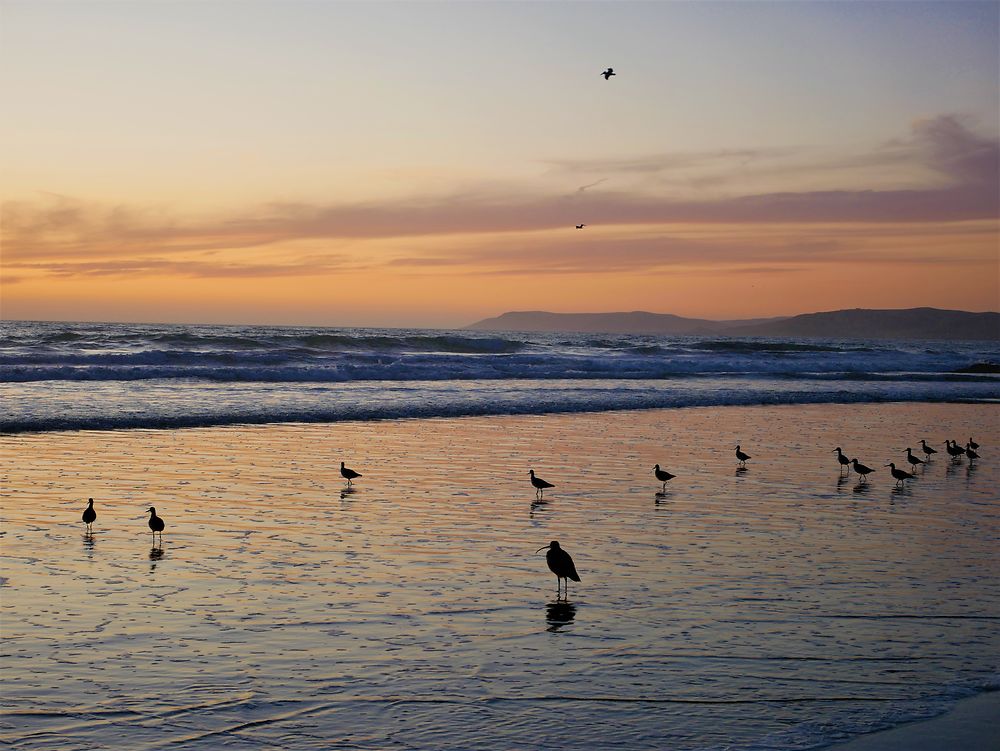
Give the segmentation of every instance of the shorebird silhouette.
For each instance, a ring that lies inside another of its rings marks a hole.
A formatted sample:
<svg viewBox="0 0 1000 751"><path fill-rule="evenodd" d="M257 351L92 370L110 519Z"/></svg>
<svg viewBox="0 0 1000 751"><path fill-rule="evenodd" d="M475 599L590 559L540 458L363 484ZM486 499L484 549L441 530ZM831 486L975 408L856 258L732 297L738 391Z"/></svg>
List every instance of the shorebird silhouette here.
<svg viewBox="0 0 1000 751"><path fill-rule="evenodd" d="M890 463L884 466L891 467L891 474L895 479L897 485L902 486L904 480L909 479L914 479L916 476L904 470L896 468L894 463Z"/></svg>
<svg viewBox="0 0 1000 751"><path fill-rule="evenodd" d="M973 449L973 450L977 450L979 448L979 444L977 443L970 437L967 445Z"/></svg>
<svg viewBox="0 0 1000 751"><path fill-rule="evenodd" d="M957 445L958 442L946 440L946 447L947 451L952 458L957 461L965 454L965 450Z"/></svg>
<svg viewBox="0 0 1000 751"><path fill-rule="evenodd" d="M605 80L609 80L611 76L617 75L616 74L613 69L613 68L609 67L604 71L600 74L604 76Z"/></svg>
<svg viewBox="0 0 1000 751"><path fill-rule="evenodd" d="M551 541L549 545L541 547L536 553L547 549L546 561L549 568L557 577L557 600L559 596L559 590L562 580L566 579L566 592L564 596L568 596L568 580L581 581L571 557L566 551L562 549L557 541Z"/></svg>
<svg viewBox="0 0 1000 751"><path fill-rule="evenodd" d="M156 532L160 534L161 545L162 543L162 532L165 528L165 524L162 518L158 517L156 513L155 507L150 507L148 510L150 517L148 521L148 525L153 534L154 544L155 545Z"/></svg>
<svg viewBox="0 0 1000 751"><path fill-rule="evenodd" d="M665 492L666 482L677 477L669 472L661 469L659 464L654 465L654 475L658 481L663 482L663 489Z"/></svg>
<svg viewBox="0 0 1000 751"><path fill-rule="evenodd" d="M347 479L348 485L352 485L353 478L357 478L362 477L362 474L355 471L349 468L345 468L345 463L342 461L340 464L340 473L343 478Z"/></svg>
<svg viewBox="0 0 1000 751"><path fill-rule="evenodd" d="M857 458L850 460L854 470L860 477L860 482L867 482L867 475L873 472L873 469L860 463Z"/></svg>
<svg viewBox="0 0 1000 751"><path fill-rule="evenodd" d="M906 450L908 463L914 468L919 465L925 464L925 461L917 457L913 456L911 448L908 447Z"/></svg>
<svg viewBox="0 0 1000 751"><path fill-rule="evenodd" d="M87 506L82 515L82 520L86 523L88 532L92 530L92 525L96 519L96 512L93 507L94 499L89 497Z"/></svg>
<svg viewBox="0 0 1000 751"><path fill-rule="evenodd" d="M578 230L583 229L583 228L588 225L580 223L582 224L578 224L574 227Z"/></svg>
<svg viewBox="0 0 1000 751"><path fill-rule="evenodd" d="M540 478L536 477L533 469L529 470L530 481L532 485L536 490L536 496L544 495L544 489L554 487L554 485Z"/></svg>
<svg viewBox="0 0 1000 751"><path fill-rule="evenodd" d="M966 456L970 459L970 466L974 460L980 458L980 456L975 450L970 440L970 443L966 445L965 452Z"/></svg>
<svg viewBox="0 0 1000 751"><path fill-rule="evenodd" d="M735 450L737 459L739 460L740 465L745 467L746 460L750 460L751 456L743 452L740 445L737 445Z"/></svg>
<svg viewBox="0 0 1000 751"><path fill-rule="evenodd" d="M851 462L842 452L841 446L834 449L837 454L838 461L840 465L841 471L842 471L844 467L848 467L848 473L850 473L850 466Z"/></svg>
<svg viewBox="0 0 1000 751"><path fill-rule="evenodd" d="M936 449L929 447L924 439L920 440L922 450L925 454L928 460L930 459L931 455L938 453Z"/></svg>

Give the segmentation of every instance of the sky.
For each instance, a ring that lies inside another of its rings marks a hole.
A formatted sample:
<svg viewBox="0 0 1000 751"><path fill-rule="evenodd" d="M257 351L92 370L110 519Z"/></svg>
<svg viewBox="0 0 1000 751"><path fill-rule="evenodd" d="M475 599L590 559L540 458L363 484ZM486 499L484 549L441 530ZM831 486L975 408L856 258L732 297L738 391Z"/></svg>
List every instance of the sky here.
<svg viewBox="0 0 1000 751"><path fill-rule="evenodd" d="M0 315L6 319L456 327L510 310L577 312L642 310L716 319L774 316L853 307L1000 310L1000 3L994 2L474 2L120 2L0 1Z"/></svg>

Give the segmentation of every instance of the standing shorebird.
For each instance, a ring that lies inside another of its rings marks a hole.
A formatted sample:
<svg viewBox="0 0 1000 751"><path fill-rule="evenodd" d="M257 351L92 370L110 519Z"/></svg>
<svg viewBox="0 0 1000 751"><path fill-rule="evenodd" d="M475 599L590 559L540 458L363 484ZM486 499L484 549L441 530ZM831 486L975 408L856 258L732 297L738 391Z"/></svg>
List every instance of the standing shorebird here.
<svg viewBox="0 0 1000 751"><path fill-rule="evenodd" d="M740 445L737 445L735 449L736 456L739 461L740 466L745 467L746 460L750 460L751 456L743 452Z"/></svg>
<svg viewBox="0 0 1000 751"><path fill-rule="evenodd" d="M536 490L536 496L544 496L544 489L554 487L554 485L540 478L536 477L533 469L529 470L530 481L532 485ZM556 545L557 549L558 545Z"/></svg>
<svg viewBox="0 0 1000 751"><path fill-rule="evenodd" d="M609 67L600 74L604 76L605 80L609 80L611 76L615 76L616 74L613 69L614 68Z"/></svg>
<svg viewBox="0 0 1000 751"><path fill-rule="evenodd" d="M914 468L915 468L919 465L925 464L925 461L913 455L910 447L906 449L908 463Z"/></svg>
<svg viewBox="0 0 1000 751"><path fill-rule="evenodd" d="M980 456L975 450L970 440L970 443L966 445L965 452L966 456L970 459L970 466L974 460L980 458Z"/></svg>
<svg viewBox="0 0 1000 751"><path fill-rule="evenodd" d="M842 472L846 466L849 474L851 461L842 453L841 447L837 447L833 450L837 453L837 458Z"/></svg>
<svg viewBox="0 0 1000 751"><path fill-rule="evenodd" d="M665 491L666 486L666 482L676 477L677 476L661 469L659 464L654 465L654 475L658 481L663 482L663 491Z"/></svg>
<svg viewBox="0 0 1000 751"><path fill-rule="evenodd" d="M973 450L977 450L979 448L979 444L977 443L970 437L967 445L973 449Z"/></svg>
<svg viewBox="0 0 1000 751"><path fill-rule="evenodd" d="M861 483L867 482L867 475L873 472L873 469L860 463L857 458L850 460L854 470L859 476Z"/></svg>
<svg viewBox="0 0 1000 751"><path fill-rule="evenodd" d="M920 440L921 446L923 452L926 456L928 461L932 455L938 453L937 450L931 447L927 446L926 441L923 439Z"/></svg>
<svg viewBox="0 0 1000 751"><path fill-rule="evenodd" d="M347 479L349 485L351 485L354 478L362 477L362 474L345 467L343 460L340 464L340 473L343 478Z"/></svg>
<svg viewBox="0 0 1000 751"><path fill-rule="evenodd" d="M557 600L559 596L559 590L562 580L566 579L566 592L564 596L568 596L568 580L581 581L571 557L566 551L562 549L557 541L552 541L549 545L541 547L536 553L547 549L546 561L549 568L557 577Z"/></svg>
<svg viewBox="0 0 1000 751"><path fill-rule="evenodd" d="M151 507L147 510L150 514L148 525L153 535L154 547L156 535L159 532L161 545L162 543L162 532L165 528L165 524L162 518L158 517L156 513L155 507Z"/></svg>
<svg viewBox="0 0 1000 751"><path fill-rule="evenodd" d="M891 467L891 475L895 478L897 486L902 486L904 480L909 479L913 479L917 476L902 469L897 469L894 463L890 463L884 466Z"/></svg>
<svg viewBox="0 0 1000 751"><path fill-rule="evenodd" d="M946 440L946 447L947 451L952 458L957 461L965 454L965 450L957 445L957 442Z"/></svg>
<svg viewBox="0 0 1000 751"><path fill-rule="evenodd" d="M89 498L87 507L82 514L82 520L86 523L88 532L92 532L92 525L96 519L96 512L93 506L94 501L93 498Z"/></svg>

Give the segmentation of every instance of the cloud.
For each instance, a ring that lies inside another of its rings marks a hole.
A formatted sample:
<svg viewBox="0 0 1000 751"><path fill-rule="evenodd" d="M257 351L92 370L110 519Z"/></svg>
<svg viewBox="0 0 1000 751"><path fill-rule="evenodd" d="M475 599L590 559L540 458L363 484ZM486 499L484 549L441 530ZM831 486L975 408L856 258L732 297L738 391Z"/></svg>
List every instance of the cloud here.
<svg viewBox="0 0 1000 751"><path fill-rule="evenodd" d="M461 237L467 262L495 265L490 273L515 273L532 267L539 273L653 268L669 263L738 258L749 251L738 243L702 245L667 236L621 241L593 232L628 225L754 225L896 223L913 225L996 219L1000 210L1000 147L997 140L975 134L953 115L914 122L910 136L843 160L858 165L908 163L936 175L935 184L890 190L857 189L770 192L706 199L668 197L627 190L596 190L608 177L580 186L571 197L510 188L467 192L457 195L351 204L272 203L221 217L183 219L156 207L97 204L52 194L39 201L7 202L2 209L4 264L8 270L29 269L63 275L178 274L193 276L268 276L332 272L357 265L348 249L354 240L393 238ZM774 156L764 151L736 150L716 153L557 163L564 170L583 173L600 169L628 173L656 172L680 165L744 163ZM428 252L427 258L415 252L388 262L398 268L438 268L461 263L462 253ZM808 244L792 242L782 252L755 246L753 260L787 263L809 254ZM586 234L570 231L568 239L521 240L518 234L566 229L581 221L591 225ZM305 258L288 248L300 240L330 244L330 252Z"/></svg>

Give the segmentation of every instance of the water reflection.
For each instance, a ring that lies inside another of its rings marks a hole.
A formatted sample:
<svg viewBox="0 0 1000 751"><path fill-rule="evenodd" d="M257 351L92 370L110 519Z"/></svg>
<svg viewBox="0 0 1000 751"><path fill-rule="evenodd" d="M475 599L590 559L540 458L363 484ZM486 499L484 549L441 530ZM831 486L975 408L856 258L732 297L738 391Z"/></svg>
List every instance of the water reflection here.
<svg viewBox="0 0 1000 751"><path fill-rule="evenodd" d="M907 486L903 485L902 486L896 485L891 490L891 495L893 496L908 497L912 496L912 491Z"/></svg>
<svg viewBox="0 0 1000 751"><path fill-rule="evenodd" d="M654 496L654 503L656 507L660 507L661 502L665 501L669 499L669 491L657 491Z"/></svg>
<svg viewBox="0 0 1000 751"><path fill-rule="evenodd" d="M151 574L155 572L157 562L163 558L164 552L162 547L158 548L154 546L150 549L149 556L149 560L151 561L150 572Z"/></svg>
<svg viewBox="0 0 1000 751"><path fill-rule="evenodd" d="M739 476L747 473L750 470L746 467L737 467L735 471L736 476Z"/></svg>
<svg viewBox="0 0 1000 751"><path fill-rule="evenodd" d="M842 491L844 486L845 486L850 478L848 475L841 474L837 480L836 486L838 491Z"/></svg>
<svg viewBox="0 0 1000 751"><path fill-rule="evenodd" d="M84 533L83 540L84 549L88 558L92 558L95 547L95 539L92 531L88 531Z"/></svg>
<svg viewBox="0 0 1000 751"><path fill-rule="evenodd" d="M868 493L871 486L866 482L860 482L853 487L853 492L857 494L863 494Z"/></svg>
<svg viewBox="0 0 1000 751"><path fill-rule="evenodd" d="M536 510L544 510L546 506L548 506L549 502L545 500L541 499L537 499L530 502L529 518L533 519Z"/></svg>
<svg viewBox="0 0 1000 751"><path fill-rule="evenodd" d="M576 616L577 609L573 604L567 601L557 600L546 605L546 620L549 625L546 630L550 632L558 632L565 626L573 622Z"/></svg>
<svg viewBox="0 0 1000 751"><path fill-rule="evenodd" d="M340 500L346 500L350 496L358 492L358 490L354 485L350 485L342 488L340 492Z"/></svg>

